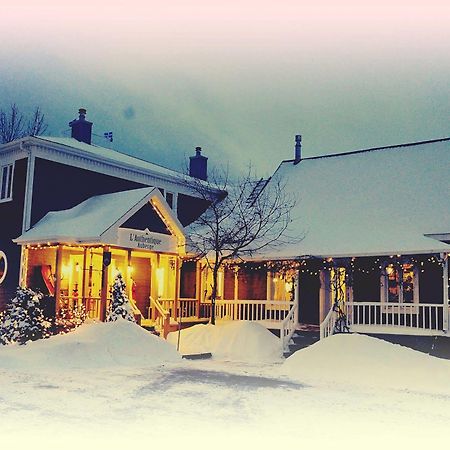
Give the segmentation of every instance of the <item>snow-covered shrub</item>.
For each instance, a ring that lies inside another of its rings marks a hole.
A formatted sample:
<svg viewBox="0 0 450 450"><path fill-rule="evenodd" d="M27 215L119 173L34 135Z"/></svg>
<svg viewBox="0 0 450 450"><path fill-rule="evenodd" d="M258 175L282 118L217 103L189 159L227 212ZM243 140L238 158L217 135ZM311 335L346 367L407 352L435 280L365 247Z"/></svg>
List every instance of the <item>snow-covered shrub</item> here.
<svg viewBox="0 0 450 450"><path fill-rule="evenodd" d="M120 318L133 322L135 322L135 320L131 305L125 292L126 286L121 274L119 272L115 279L111 294L111 299L107 315L106 321L109 322L115 321Z"/></svg>
<svg viewBox="0 0 450 450"><path fill-rule="evenodd" d="M51 324L47 321L43 313L40 303L43 297L42 294L27 288L18 287L15 296L7 306L0 323L0 343L5 345L12 343L24 344L28 341L49 337L49 329Z"/></svg>

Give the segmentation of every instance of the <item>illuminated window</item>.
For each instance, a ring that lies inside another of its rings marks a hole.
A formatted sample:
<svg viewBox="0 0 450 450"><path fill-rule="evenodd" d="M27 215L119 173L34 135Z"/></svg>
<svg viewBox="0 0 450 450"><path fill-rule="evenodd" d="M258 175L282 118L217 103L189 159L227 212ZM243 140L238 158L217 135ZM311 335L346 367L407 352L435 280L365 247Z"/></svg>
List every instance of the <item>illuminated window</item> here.
<svg viewBox="0 0 450 450"><path fill-rule="evenodd" d="M13 170L14 164L10 164L1 167L0 172L0 201L7 201L12 199L12 190L13 174Z"/></svg>
<svg viewBox="0 0 450 450"><path fill-rule="evenodd" d="M8 265L7 267L7 261L6 254L2 251L0 251L0 284L4 281L6 277Z"/></svg>
<svg viewBox="0 0 450 450"><path fill-rule="evenodd" d="M416 270L412 264L407 263L399 265L390 264L386 266L384 277L384 298L387 303L414 303L418 301L417 276Z"/></svg>

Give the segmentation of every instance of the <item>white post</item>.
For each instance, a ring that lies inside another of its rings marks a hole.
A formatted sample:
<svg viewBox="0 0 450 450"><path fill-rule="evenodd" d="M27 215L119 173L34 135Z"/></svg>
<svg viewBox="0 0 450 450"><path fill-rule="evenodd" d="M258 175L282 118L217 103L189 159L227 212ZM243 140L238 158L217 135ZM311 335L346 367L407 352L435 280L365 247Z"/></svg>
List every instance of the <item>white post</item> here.
<svg viewBox="0 0 450 450"><path fill-rule="evenodd" d="M296 273L294 280L293 279L294 285L294 306L295 310L294 321L296 328L299 320L299 282L300 268Z"/></svg>
<svg viewBox="0 0 450 450"><path fill-rule="evenodd" d="M450 313L449 306L449 298L448 294L449 284L449 274L448 259L448 255L444 253L440 255L444 262L443 269L443 331L446 332L449 330L449 317Z"/></svg>

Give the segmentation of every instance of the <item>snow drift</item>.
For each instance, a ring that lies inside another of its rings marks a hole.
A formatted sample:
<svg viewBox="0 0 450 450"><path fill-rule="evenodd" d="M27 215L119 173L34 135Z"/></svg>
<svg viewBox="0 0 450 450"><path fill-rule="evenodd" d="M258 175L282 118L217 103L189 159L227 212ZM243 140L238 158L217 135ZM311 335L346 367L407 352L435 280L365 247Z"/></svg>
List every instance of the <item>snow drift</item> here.
<svg viewBox="0 0 450 450"><path fill-rule="evenodd" d="M137 325L125 320L119 320L115 322L85 324L70 333L28 343L26 346L11 345L0 348L0 368L29 369L59 369L127 367L138 367L157 366L166 363L179 361L181 357L171 345Z"/></svg>
<svg viewBox="0 0 450 450"><path fill-rule="evenodd" d="M312 384L328 384L335 383L350 386L360 385L390 389L401 389L450 395L450 361L437 358L402 346L364 335L352 334L338 334L321 341L305 349L298 351L286 360L281 369L282 373L294 379L308 382Z"/></svg>
<svg viewBox="0 0 450 450"><path fill-rule="evenodd" d="M181 331L180 342L180 353L185 354L211 353L215 358L233 361L246 362L273 362L280 361L281 357L281 347L279 339L275 336L263 326L255 322L243 321L232 321L228 322L221 322L216 325L207 325L199 324ZM178 335L177 331L169 334L167 340L174 345L177 346Z"/></svg>

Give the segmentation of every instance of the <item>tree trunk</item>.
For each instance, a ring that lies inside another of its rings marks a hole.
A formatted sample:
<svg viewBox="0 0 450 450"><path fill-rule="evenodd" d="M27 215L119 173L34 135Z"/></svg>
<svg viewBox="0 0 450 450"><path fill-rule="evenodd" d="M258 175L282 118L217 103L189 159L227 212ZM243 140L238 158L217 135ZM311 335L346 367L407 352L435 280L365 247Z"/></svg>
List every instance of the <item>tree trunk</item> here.
<svg viewBox="0 0 450 450"><path fill-rule="evenodd" d="M215 326L215 306L217 294L217 284L218 276L219 264L216 263L213 268L213 282L211 300L211 324Z"/></svg>

